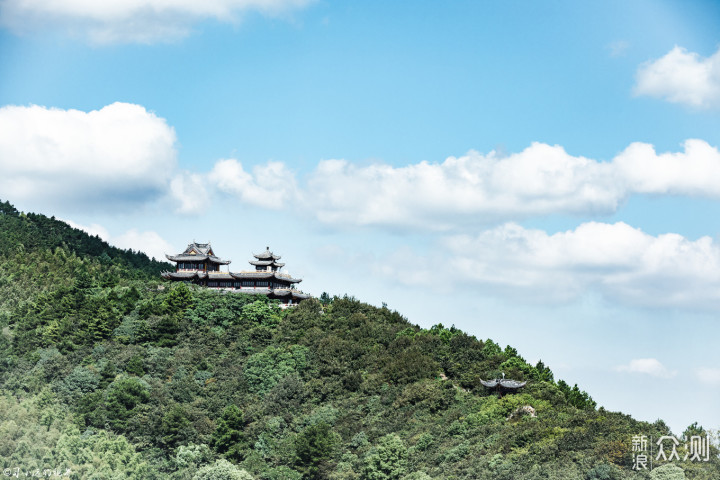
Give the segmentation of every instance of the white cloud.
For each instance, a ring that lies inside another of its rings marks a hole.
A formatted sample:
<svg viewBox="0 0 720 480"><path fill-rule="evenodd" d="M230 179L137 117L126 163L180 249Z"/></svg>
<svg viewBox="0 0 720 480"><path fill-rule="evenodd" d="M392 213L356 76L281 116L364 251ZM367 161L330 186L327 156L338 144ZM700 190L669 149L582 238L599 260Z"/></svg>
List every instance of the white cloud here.
<svg viewBox="0 0 720 480"><path fill-rule="evenodd" d="M350 223L365 225L403 226L433 230L448 230L462 217L482 222L491 222L500 219L559 212L572 213L591 211L611 212L616 208L621 195L607 173L608 165L567 154L562 147L535 143L522 152L501 159L493 151L486 155L473 151L462 157L450 157L440 164L425 162L397 168L387 165L356 166L341 160L322 161L308 181L307 198L318 219L327 223Z"/></svg>
<svg viewBox="0 0 720 480"><path fill-rule="evenodd" d="M609 224L590 222L582 224L573 230L551 234L510 223L473 235L456 235L445 237L437 247L433 256L411 258L405 251L378 262L382 272L408 284L417 284L433 288L469 288L526 302L563 303L591 293L599 293L610 301L645 307L682 307L694 309L720 308L720 246L707 236L693 241L676 234L649 235L624 223Z"/></svg>
<svg viewBox="0 0 720 480"><path fill-rule="evenodd" d="M698 380L705 384L712 385L720 385L720 368L705 367L697 369L696 374Z"/></svg>
<svg viewBox="0 0 720 480"><path fill-rule="evenodd" d="M197 215L205 212L210 203L210 195L208 191L208 185L204 175L184 172L175 176L170 183L170 195L177 204L176 212L189 215Z"/></svg>
<svg viewBox="0 0 720 480"><path fill-rule="evenodd" d="M678 372L668 370L661 362L654 358L643 358L641 359L634 359L629 362L629 364L616 367L616 370L621 372L636 373L648 375L660 378L673 378Z"/></svg>
<svg viewBox="0 0 720 480"><path fill-rule="evenodd" d="M263 165L255 166L251 174L245 171L241 163L234 159L225 159L217 162L208 176L208 180L221 191L237 196L242 202L271 209L279 209L284 207L292 200L298 196L295 177L283 163L271 161Z"/></svg>
<svg viewBox="0 0 720 480"><path fill-rule="evenodd" d="M663 98L674 103L680 103L699 108L707 108L720 107L720 49L708 58L701 58L699 54L689 51L676 45L671 51L661 58L644 64L639 67L636 76L635 94Z"/></svg>
<svg viewBox="0 0 720 480"><path fill-rule="evenodd" d="M99 110L87 112L49 108L38 106L8 106L0 108L0 190L5 198L32 204L36 201L90 208L97 206L107 207L146 201L165 192L167 180L176 166L175 131L162 119L137 104L115 103Z"/></svg>
<svg viewBox="0 0 720 480"><path fill-rule="evenodd" d="M612 161L615 177L624 183L627 193L674 194L720 198L720 151L701 140L690 139L684 143L684 152L657 154L651 145L642 143L633 143Z"/></svg>
<svg viewBox="0 0 720 480"><path fill-rule="evenodd" d="M295 176L283 163L270 161L263 165L258 165L252 168L252 172L247 172L239 161L235 159L218 160L210 172L205 174L184 172L175 176L170 183L170 195L177 205L176 213L195 215L203 213L210 206L212 194L217 191L237 197L241 202L251 205L276 210L286 207L298 198L301 193L297 190Z"/></svg>
<svg viewBox="0 0 720 480"><path fill-rule="evenodd" d="M450 157L442 163L423 162L402 167L379 164L360 167L343 160L322 160L302 190L301 205L323 223L343 225L380 226L388 228L409 228L443 231L467 224L485 224L557 213L584 215L613 213L628 196L636 193L651 194L681 194L720 197L720 151L701 140L687 140L683 152L657 154L651 144L634 143L608 163L569 154L561 147L536 142L521 152L500 158L494 151L486 155L473 151L462 157Z"/></svg>
<svg viewBox="0 0 720 480"><path fill-rule="evenodd" d="M96 235L108 243L116 247L123 249L130 249L143 252L151 258L164 261L165 260L165 253L172 254L177 250L157 233L153 231L140 232L135 229L131 229L117 236L111 236L106 228L98 224L92 224L88 226L76 223L70 220L63 219L67 224L74 228L85 231L91 235Z"/></svg>
<svg viewBox="0 0 720 480"><path fill-rule="evenodd" d="M110 243L122 249L130 249L143 252L151 258L162 261L166 261L165 254L175 254L176 250L172 245L161 237L158 233L151 231L140 232L134 228L120 235L110 239Z"/></svg>
<svg viewBox="0 0 720 480"><path fill-rule="evenodd" d="M450 157L441 163L422 162L401 167L382 164L358 166L344 160L324 160L301 182L284 163L272 161L247 169L236 159L220 159L209 172L177 172L174 131L163 119L135 104L115 103L96 111L61 110L37 106L0 108L0 191L5 199L45 211L48 204L79 209L127 209L128 204L143 204L167 195L175 201L178 214L200 214L208 208L215 192L236 196L243 203L270 209L292 209L334 226L369 226L399 230L407 229L449 231L549 214L593 215L614 213L631 194L676 194L720 198L720 151L702 140L687 140L681 152L657 153L651 144L633 143L608 163L569 154L561 146L533 143L523 151L506 156L472 151L462 157Z"/></svg>
<svg viewBox="0 0 720 480"><path fill-rule="evenodd" d="M177 39L187 35L194 24L208 19L236 23L244 12L255 11L267 15L276 15L308 5L313 0L102 0L5 0L0 3L0 25L17 32L24 33L52 29L89 38L92 42L101 44L130 42L147 43Z"/></svg>

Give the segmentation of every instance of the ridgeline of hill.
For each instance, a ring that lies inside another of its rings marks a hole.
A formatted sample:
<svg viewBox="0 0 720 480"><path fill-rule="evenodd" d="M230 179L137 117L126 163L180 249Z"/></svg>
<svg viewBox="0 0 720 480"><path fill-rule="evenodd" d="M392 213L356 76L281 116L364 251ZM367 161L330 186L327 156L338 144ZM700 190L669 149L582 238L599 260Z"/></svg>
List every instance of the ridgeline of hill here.
<svg viewBox="0 0 720 480"><path fill-rule="evenodd" d="M263 297L229 294L162 282L158 273L169 266L136 252L119 250L60 221L37 214L22 214L6 201L0 209L0 471L68 473L74 479L252 479L285 480L308 478L382 480L473 479L541 479L720 478L720 465L714 448L709 462L674 462L650 472L633 472L632 435L659 436L671 434L664 422L642 423L626 415L598 408L587 393L558 380L544 364L530 365L515 350L439 325L423 330L388 308L376 308L348 296L306 300L295 308L283 311ZM529 381L523 392L499 398L479 385L479 379L501 374ZM703 431L694 424L683 435L696 435Z"/></svg>

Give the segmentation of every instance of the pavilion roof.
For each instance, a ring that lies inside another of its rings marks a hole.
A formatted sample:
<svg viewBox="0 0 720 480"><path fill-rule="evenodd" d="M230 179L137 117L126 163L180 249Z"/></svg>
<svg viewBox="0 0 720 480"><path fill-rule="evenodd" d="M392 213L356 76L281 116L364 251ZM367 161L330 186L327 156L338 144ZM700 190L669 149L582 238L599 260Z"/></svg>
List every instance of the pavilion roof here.
<svg viewBox="0 0 720 480"><path fill-rule="evenodd" d="M194 262L201 262L208 260L213 263L227 265L232 261L218 258L213 251L210 243L203 243L191 242L183 252L175 256L165 255L168 260L175 262L183 262L187 261Z"/></svg>
<svg viewBox="0 0 720 480"><path fill-rule="evenodd" d="M194 271L188 272L162 272L161 277L168 279L178 279L189 280L194 278L203 279L208 276L204 272Z"/></svg>
<svg viewBox="0 0 720 480"><path fill-rule="evenodd" d="M288 275L277 272L259 271L261 272L231 272L231 274L234 278L241 279L251 280L266 279L275 279L291 283L298 283L303 280L291 277Z"/></svg>
<svg viewBox="0 0 720 480"><path fill-rule="evenodd" d="M484 386L490 388L498 388L510 389L514 390L525 386L527 382L525 381L519 381L508 379L504 379L482 380L481 378L480 383Z"/></svg>
<svg viewBox="0 0 720 480"><path fill-rule="evenodd" d="M274 260L259 260L257 261L249 261L250 264L256 266L272 266L281 267L285 266L285 263L281 263L277 262Z"/></svg>
<svg viewBox="0 0 720 480"><path fill-rule="evenodd" d="M170 255L166 255L167 259L174 262L202 262L208 260L212 263L227 265L232 262L229 260L224 260L217 257L213 255L201 254L189 254L184 253L174 256Z"/></svg>
<svg viewBox="0 0 720 480"><path fill-rule="evenodd" d="M277 298L290 297L294 299L301 300L305 299L310 298L310 295L301 293L294 290L288 289L274 289L272 290L268 289L259 288L255 289L240 290L241 293L256 295L254 294L261 294L270 296L272 298Z"/></svg>
<svg viewBox="0 0 720 480"><path fill-rule="evenodd" d="M213 251L210 243L204 243L191 242L187 247L183 253L193 255L199 254L204 255L208 255L215 256Z"/></svg>
<svg viewBox="0 0 720 480"><path fill-rule="evenodd" d="M253 254L253 256L259 260L266 260L270 259L277 260L281 259L281 256L273 254L274 253L269 250L269 247L266 247L266 251L263 252L259 254Z"/></svg>
<svg viewBox="0 0 720 480"><path fill-rule="evenodd" d="M212 271L207 273L207 276L208 280L235 280L235 278L230 273L226 272L212 272Z"/></svg>

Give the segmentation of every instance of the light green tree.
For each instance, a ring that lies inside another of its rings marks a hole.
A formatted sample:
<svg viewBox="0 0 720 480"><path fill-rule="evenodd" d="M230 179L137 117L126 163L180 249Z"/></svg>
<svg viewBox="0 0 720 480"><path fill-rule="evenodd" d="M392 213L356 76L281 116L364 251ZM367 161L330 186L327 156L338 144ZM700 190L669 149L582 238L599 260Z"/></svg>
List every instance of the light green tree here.
<svg viewBox="0 0 720 480"><path fill-rule="evenodd" d="M686 478L684 471L681 467L671 463L668 463L652 470L650 476L652 480L685 480Z"/></svg>
<svg viewBox="0 0 720 480"><path fill-rule="evenodd" d="M394 434L390 434L381 438L378 446L375 452L368 455L365 462L365 470L362 478L366 480L396 480L407 474L407 450L400 437Z"/></svg>
<svg viewBox="0 0 720 480"><path fill-rule="evenodd" d="M246 471L241 469L224 459L219 459L214 464L203 467L193 476L192 480L253 480L253 477Z"/></svg>

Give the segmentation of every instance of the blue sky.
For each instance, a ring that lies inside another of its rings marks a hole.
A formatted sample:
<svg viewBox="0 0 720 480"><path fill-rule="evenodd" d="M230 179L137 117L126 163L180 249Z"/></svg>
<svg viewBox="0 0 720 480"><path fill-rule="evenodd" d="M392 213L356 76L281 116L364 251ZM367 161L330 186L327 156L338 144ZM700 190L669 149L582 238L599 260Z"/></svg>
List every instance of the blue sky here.
<svg viewBox="0 0 720 480"><path fill-rule="evenodd" d="M386 303L420 325L454 324L475 335L515 346L529 361L544 360L558 376L587 390L603 406L646 420L665 419L677 433L695 420L712 429L720 428L720 353L714 344L720 333L720 6L715 2L404 2L343 2L287 0L166 1L54 2L0 0L0 196L24 210L58 216L126 248L142 249L155 256L180 251L190 240L210 241L235 271L266 245L282 256L308 293L350 294L374 304Z"/></svg>

